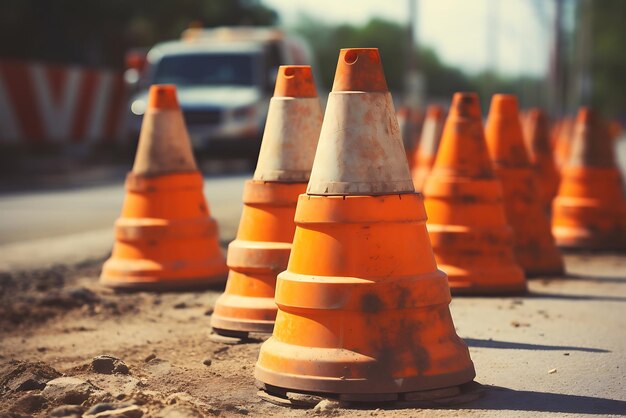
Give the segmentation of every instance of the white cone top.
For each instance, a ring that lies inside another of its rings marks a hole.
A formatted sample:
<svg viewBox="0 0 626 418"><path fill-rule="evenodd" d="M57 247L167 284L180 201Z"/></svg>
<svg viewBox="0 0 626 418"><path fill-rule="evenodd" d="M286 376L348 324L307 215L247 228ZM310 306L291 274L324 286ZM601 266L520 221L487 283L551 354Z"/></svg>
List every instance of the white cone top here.
<svg viewBox="0 0 626 418"><path fill-rule="evenodd" d="M197 167L194 158L188 133L180 109L159 109L149 108L144 115L134 165L132 170L134 174L150 176L162 175L170 173L196 171Z"/></svg>
<svg viewBox="0 0 626 418"><path fill-rule="evenodd" d="M337 91L330 94L308 187L307 194L314 195L376 195L413 193L414 189L391 96L389 92Z"/></svg>
<svg viewBox="0 0 626 418"><path fill-rule="evenodd" d="M419 154L433 157L436 155L439 145L443 128L443 119L435 117L425 118L422 130L419 148Z"/></svg>
<svg viewBox="0 0 626 418"><path fill-rule="evenodd" d="M269 110L258 161L253 180L276 182L308 182L322 125L322 111L318 97L301 98L287 97L273 97L270 102Z"/></svg>

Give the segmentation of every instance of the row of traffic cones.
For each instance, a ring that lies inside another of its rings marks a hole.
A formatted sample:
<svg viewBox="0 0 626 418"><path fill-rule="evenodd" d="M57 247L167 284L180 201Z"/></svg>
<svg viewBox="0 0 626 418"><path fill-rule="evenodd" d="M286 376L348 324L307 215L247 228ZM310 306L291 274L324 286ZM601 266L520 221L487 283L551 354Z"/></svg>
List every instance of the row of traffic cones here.
<svg viewBox="0 0 626 418"><path fill-rule="evenodd" d="M218 247L217 226L210 216L173 87L152 86L135 165L127 181L127 195L121 218L117 222L114 252L103 268L101 282L117 288L163 288L221 282L229 269L226 291L217 301L211 324L217 334L242 337L250 332L274 333L262 346L255 374L266 391L279 398L287 392L330 393L351 401L410 400L454 394L476 375L466 344L456 335L449 308L451 288L454 293L514 293L526 290L525 274L559 274L563 268L536 186L529 158L513 151L524 147L515 98L497 95L485 137L477 95L456 93L438 147L423 135L420 161L432 161L432 171L425 177L424 196L416 192L377 49L342 49L324 119L309 66L281 66L254 177L245 184L242 215L236 239L229 246L227 267ZM515 217L532 219L532 225L506 221ZM443 118L443 112L431 111L426 121Z"/></svg>
<svg viewBox="0 0 626 418"><path fill-rule="evenodd" d="M623 185L613 150L613 139L616 134L610 132L594 111L582 107L574 124L567 118L560 125L554 158L547 118L541 110L533 109L525 114L522 133L514 96L495 95L487 118L486 137L491 160L502 183L507 218L514 230L515 256L528 276L561 274L563 270L561 258L553 244L548 231L550 228L557 246L567 248L593 250L618 250L626 248L626 239L624 231L624 202ZM427 198L429 194L425 189L426 180L434 167L442 130L426 129L431 122L433 126L444 126L437 116L439 110L434 107L429 109L422 133L422 140L414 156L413 180L417 190L422 190ZM545 208L542 215L536 200Z"/></svg>

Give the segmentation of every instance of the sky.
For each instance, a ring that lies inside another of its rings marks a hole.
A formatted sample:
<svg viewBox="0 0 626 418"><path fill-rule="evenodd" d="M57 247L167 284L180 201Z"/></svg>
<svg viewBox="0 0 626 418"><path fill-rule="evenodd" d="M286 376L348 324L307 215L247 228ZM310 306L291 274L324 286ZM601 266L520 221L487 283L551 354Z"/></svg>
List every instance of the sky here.
<svg viewBox="0 0 626 418"><path fill-rule="evenodd" d="M554 11L553 2L548 0L417 0L417 42L434 49L445 63L461 67L465 71L474 73L491 67L505 75L543 75L547 71L551 37L551 27ZM375 16L403 24L408 22L408 0L262 0L264 4L275 9L279 13L283 26L290 27L296 25L302 15L307 15L327 23L363 24Z"/></svg>

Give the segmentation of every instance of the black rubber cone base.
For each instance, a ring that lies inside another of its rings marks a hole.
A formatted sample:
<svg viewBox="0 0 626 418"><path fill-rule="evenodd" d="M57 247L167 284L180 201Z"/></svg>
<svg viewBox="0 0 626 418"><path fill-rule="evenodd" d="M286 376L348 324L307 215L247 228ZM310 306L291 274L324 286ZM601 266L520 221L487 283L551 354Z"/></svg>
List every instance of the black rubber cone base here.
<svg viewBox="0 0 626 418"><path fill-rule="evenodd" d="M257 385L260 389L258 394L261 399L277 405L295 408L312 408L320 402L324 400L338 401L340 406L344 408L359 409L387 408L391 409L408 408L439 408L456 405L476 400L484 394L484 389L482 385L473 381L462 385L439 389L416 392L373 394L333 394L304 392L272 386L257 381Z"/></svg>

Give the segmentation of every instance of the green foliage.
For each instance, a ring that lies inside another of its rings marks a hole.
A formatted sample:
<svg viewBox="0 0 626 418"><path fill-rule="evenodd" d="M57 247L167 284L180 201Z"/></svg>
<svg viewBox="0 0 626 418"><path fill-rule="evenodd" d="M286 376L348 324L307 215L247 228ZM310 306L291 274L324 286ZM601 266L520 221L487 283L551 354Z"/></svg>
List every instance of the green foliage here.
<svg viewBox="0 0 626 418"><path fill-rule="evenodd" d="M373 19L363 26L353 26L347 25L331 26L315 20L304 15L295 29L310 42L316 56L319 73L325 86L332 85L339 49L349 47L376 47L380 49L388 84L391 90L399 91L403 89L406 64L406 47L408 39L406 28L396 23L379 19ZM435 51L430 48L421 46L417 54L418 66L426 81L426 91L428 99L449 100L453 93L460 91L477 91L483 100L483 109L486 110L492 94L497 93L510 93L518 95L522 106L533 106L544 105L544 89L542 80L530 77L505 78L486 71L473 76L465 74L461 69L442 63Z"/></svg>
<svg viewBox="0 0 626 418"><path fill-rule="evenodd" d="M603 0L590 2L592 24L591 25L592 35L591 59L592 93L591 104L600 109L608 115L621 114L623 118L626 113L626 48L624 44L626 37L626 2L622 0Z"/></svg>

